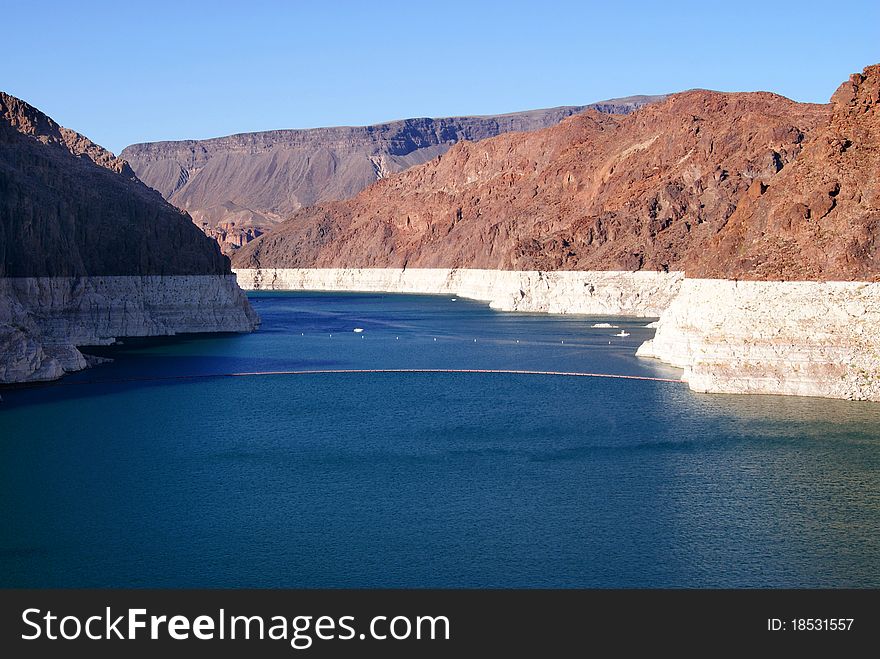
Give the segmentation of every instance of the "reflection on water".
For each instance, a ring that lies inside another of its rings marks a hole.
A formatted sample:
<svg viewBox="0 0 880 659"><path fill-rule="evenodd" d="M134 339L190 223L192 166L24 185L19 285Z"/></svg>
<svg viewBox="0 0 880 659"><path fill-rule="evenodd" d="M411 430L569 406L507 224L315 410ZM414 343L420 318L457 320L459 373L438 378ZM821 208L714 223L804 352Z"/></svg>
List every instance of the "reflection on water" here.
<svg viewBox="0 0 880 659"><path fill-rule="evenodd" d="M253 298L265 324L257 334L137 341L106 350L117 362L64 380L64 385L4 391L0 415L0 560L3 586L880 586L880 405L788 397L699 395L675 383L483 374L389 374L159 380L147 378L263 370L374 368L481 368L602 372L676 378L679 371L633 355L636 346L652 334L644 319L614 320L632 335L590 326L599 319L491 312L479 303L438 297L274 293Z"/></svg>

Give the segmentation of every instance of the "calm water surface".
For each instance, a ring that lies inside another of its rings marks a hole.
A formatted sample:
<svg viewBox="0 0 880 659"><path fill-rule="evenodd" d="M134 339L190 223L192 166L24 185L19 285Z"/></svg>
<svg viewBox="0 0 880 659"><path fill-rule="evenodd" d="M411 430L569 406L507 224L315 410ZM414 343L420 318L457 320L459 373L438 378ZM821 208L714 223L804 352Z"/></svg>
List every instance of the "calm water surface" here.
<svg viewBox="0 0 880 659"><path fill-rule="evenodd" d="M256 334L138 341L108 350L115 363L66 378L62 385L0 391L0 586L267 587L602 587L880 586L880 405L788 397L699 395L677 383L542 376L474 374L362 374L183 379L149 379L243 371L372 368L472 368L583 371L677 378L679 371L634 356L635 347L653 333L642 320L495 313L481 303L445 297L300 293L253 296L264 325ZM624 339L590 325L605 320L632 333Z"/></svg>

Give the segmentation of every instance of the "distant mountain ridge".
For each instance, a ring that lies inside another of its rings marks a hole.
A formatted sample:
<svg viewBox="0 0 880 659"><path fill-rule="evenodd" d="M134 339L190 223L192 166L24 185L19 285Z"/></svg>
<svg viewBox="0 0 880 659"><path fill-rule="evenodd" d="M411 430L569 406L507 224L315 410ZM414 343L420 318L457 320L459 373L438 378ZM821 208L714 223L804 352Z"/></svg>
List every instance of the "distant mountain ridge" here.
<svg viewBox="0 0 880 659"><path fill-rule="evenodd" d="M572 115L591 108L604 113L625 114L666 96L634 96L582 106L569 106L489 116L407 119L368 126L281 130L237 134L219 138L135 144L125 148L119 156L129 162L137 176L173 204L189 212L197 224L229 253L307 205L350 198L377 180L440 156L460 140L476 141L508 132L531 131L551 126Z"/></svg>

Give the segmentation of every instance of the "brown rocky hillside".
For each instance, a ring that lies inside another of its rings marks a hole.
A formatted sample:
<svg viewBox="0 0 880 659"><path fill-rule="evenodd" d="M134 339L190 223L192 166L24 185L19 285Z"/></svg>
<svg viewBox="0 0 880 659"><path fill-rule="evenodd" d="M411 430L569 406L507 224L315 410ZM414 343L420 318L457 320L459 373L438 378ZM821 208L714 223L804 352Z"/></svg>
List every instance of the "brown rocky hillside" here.
<svg viewBox="0 0 880 659"><path fill-rule="evenodd" d="M771 279L876 279L880 273L876 240L880 215L878 97L880 66L871 66L842 85L828 105L800 104L771 93L684 92L620 118L588 111L551 128L527 134L508 134L476 143L459 143L440 158L374 184L352 200L305 208L277 229L239 251L233 267L460 267L514 269L685 270L689 276Z"/></svg>

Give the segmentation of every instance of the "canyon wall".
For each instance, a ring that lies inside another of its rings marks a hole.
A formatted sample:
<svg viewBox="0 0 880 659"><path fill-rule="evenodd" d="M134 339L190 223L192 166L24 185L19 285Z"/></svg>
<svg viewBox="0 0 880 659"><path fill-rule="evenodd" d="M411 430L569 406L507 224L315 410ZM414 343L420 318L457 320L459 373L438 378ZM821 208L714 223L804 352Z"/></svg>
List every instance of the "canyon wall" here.
<svg viewBox="0 0 880 659"><path fill-rule="evenodd" d="M755 183L702 254L697 254L688 273L729 280L686 279L676 300L662 316L655 339L642 347L639 354L654 356L686 369L684 376L694 390L712 392L773 393L880 401L880 282L880 185L880 64L852 75L832 96L829 121L819 126L795 159L769 181ZM728 281L737 276L761 281Z"/></svg>
<svg viewBox="0 0 880 659"><path fill-rule="evenodd" d="M163 336L184 333L252 331L260 322L232 275L183 275L175 276L40 277L0 278L0 300L5 311L0 311L0 337L0 349L5 357L0 362L0 382L24 382L56 379L65 373L83 369L89 365L89 358L81 353L77 347L111 344L119 337Z"/></svg>
<svg viewBox="0 0 880 659"><path fill-rule="evenodd" d="M781 282L684 279L676 298L661 315L655 337L639 348L637 355L657 358L685 370L683 377L694 391L729 393L768 393L880 401L880 283L850 282Z"/></svg>
<svg viewBox="0 0 880 659"><path fill-rule="evenodd" d="M706 266L722 269L731 258L722 258L714 242L745 195L772 191L775 178L798 157L807 139L830 115L829 107L797 103L769 93L732 94L696 91L677 94L622 117L587 110L547 129L525 133L509 133L477 142L459 142L440 158L377 182L352 199L315 205L301 210L267 234L241 248L232 258L235 268L475 268L509 270L634 271L693 271L706 257ZM776 246L769 242L753 246L759 253L746 255L762 259ZM722 276L743 276L753 264L745 263ZM791 267L788 278L795 279L799 270Z"/></svg>

